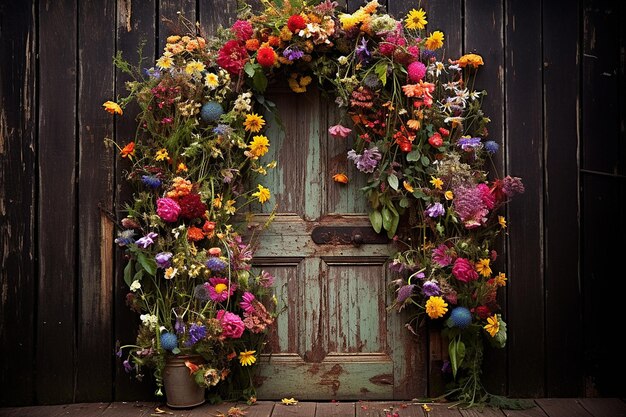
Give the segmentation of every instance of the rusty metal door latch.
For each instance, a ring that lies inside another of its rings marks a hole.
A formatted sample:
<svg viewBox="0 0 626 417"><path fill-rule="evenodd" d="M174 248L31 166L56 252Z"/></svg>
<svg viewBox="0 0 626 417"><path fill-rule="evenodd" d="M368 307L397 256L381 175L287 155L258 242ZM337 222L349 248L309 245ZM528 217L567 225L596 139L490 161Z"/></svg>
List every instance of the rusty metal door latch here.
<svg viewBox="0 0 626 417"><path fill-rule="evenodd" d="M363 244L386 244L390 241L386 235L376 233L371 226L318 226L313 229L311 235L312 239L316 244L353 245L357 247Z"/></svg>

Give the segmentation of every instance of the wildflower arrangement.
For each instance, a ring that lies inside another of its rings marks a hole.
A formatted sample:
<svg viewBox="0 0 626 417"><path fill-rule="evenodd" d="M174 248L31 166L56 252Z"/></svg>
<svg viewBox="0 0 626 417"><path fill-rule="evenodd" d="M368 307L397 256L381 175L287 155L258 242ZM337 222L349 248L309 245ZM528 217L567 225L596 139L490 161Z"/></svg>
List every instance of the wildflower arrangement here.
<svg viewBox="0 0 626 417"><path fill-rule="evenodd" d="M130 358L139 365L165 351L196 346L210 364L211 372L203 370L203 380L212 386L225 377L216 372L228 368L229 352L239 356L241 367L253 363L258 349L240 341L241 334L261 335L273 319L261 301L269 288L270 277L249 272L253 250L236 230L232 217L253 201L264 203L270 199L270 191L261 185L253 186L252 178L272 168L276 162L260 163L269 146L262 109L275 110L264 94L270 84L284 80L295 93L305 93L314 80L322 92L332 97L344 116L327 130L336 140L350 140L353 148L345 155L368 180L363 192L369 203L372 228L390 238L398 247L388 266L396 275L390 285L395 297L389 309L413 311L409 329L425 323L440 327L449 340L451 390L444 396L465 405L495 403L496 398L484 390L480 381L483 344L504 347L507 327L499 312L496 293L507 284L506 274L494 270L496 239L506 231L506 220L500 211L514 195L525 191L520 177L492 178L486 166L500 146L488 137L488 118L480 108L486 92L473 89L475 76L483 61L477 53L449 58L443 56L444 33L427 30L427 14L420 8L411 10L401 22L384 12L376 0L367 3L352 14L342 12L333 1L262 0L263 12L256 14L244 6L233 26L209 38L191 28L188 36L171 36L155 66L129 85L131 95L140 105L138 138L120 147L120 155L134 163L129 175L139 191L128 211L118 242L130 253L126 276L130 289L129 304L143 313L138 345ZM350 180L345 172L330 173L338 186ZM103 104L108 111L122 113L115 102ZM168 296L176 301L176 309L162 303Z"/></svg>

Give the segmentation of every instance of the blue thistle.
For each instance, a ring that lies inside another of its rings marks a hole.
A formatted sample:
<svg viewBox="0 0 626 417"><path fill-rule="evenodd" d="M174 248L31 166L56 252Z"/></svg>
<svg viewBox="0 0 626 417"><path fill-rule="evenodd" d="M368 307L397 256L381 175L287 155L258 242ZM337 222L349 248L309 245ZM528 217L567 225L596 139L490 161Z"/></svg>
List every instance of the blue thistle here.
<svg viewBox="0 0 626 417"><path fill-rule="evenodd" d="M161 180L155 176L143 175L141 179L144 184L149 187L153 189L154 189L158 188L161 184Z"/></svg>
<svg viewBox="0 0 626 417"><path fill-rule="evenodd" d="M468 327L472 321L472 316L470 311L465 307L457 307L452 310L450 317L451 322L455 327L464 328Z"/></svg>
<svg viewBox="0 0 626 417"><path fill-rule="evenodd" d="M207 260L205 264L208 269L215 272L220 272L222 271L226 268L226 264L223 260L218 257L212 257Z"/></svg>
<svg viewBox="0 0 626 417"><path fill-rule="evenodd" d="M214 101L211 101L204 104L201 109L200 115L202 120L208 123L217 121L221 116L224 112L222 106L218 103Z"/></svg>
<svg viewBox="0 0 626 417"><path fill-rule="evenodd" d="M499 145L494 141L486 141L484 144L485 149L491 154L495 154L499 149Z"/></svg>
<svg viewBox="0 0 626 417"><path fill-rule="evenodd" d="M160 339L162 348L170 351L178 347L178 341L177 337L174 333L166 332L161 334Z"/></svg>

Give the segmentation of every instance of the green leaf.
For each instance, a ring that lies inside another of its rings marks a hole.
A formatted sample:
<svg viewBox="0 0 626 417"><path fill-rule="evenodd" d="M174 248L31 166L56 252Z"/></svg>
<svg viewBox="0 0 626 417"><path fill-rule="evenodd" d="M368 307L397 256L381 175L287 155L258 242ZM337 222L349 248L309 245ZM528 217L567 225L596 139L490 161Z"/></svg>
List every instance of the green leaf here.
<svg viewBox="0 0 626 417"><path fill-rule="evenodd" d="M410 152L409 152L406 157L407 161L412 162L417 161L419 160L421 156L419 150L414 150Z"/></svg>
<svg viewBox="0 0 626 417"><path fill-rule="evenodd" d="M172 353L174 354L178 354L182 352L181 351L178 347L174 347L176 348L172 349Z"/></svg>
<svg viewBox="0 0 626 417"><path fill-rule="evenodd" d="M387 81L387 65L388 64L383 61L381 61L375 66L374 70L376 74L381 82L383 86L385 86Z"/></svg>
<svg viewBox="0 0 626 417"><path fill-rule="evenodd" d="M383 207L381 212L382 216L382 224L384 229L388 231L389 231L392 225L393 219L393 214L386 205L385 207Z"/></svg>
<svg viewBox="0 0 626 417"><path fill-rule="evenodd" d="M403 208L407 208L410 207L410 202L408 198L404 197L399 202L399 206Z"/></svg>
<svg viewBox="0 0 626 417"><path fill-rule="evenodd" d="M460 337L456 337L450 341L449 346L449 351L450 361L453 373L453 377L455 378L458 370L462 363L465 356L465 346Z"/></svg>
<svg viewBox="0 0 626 417"><path fill-rule="evenodd" d="M245 73L251 78L255 75L256 70L255 69L255 65L250 62L249 62L245 64L244 69Z"/></svg>
<svg viewBox="0 0 626 417"><path fill-rule="evenodd" d="M139 281L141 282L144 273L143 269L140 269L140 270L136 272L133 278L133 282L135 281Z"/></svg>
<svg viewBox="0 0 626 417"><path fill-rule="evenodd" d="M154 276L156 275L157 267L156 261L152 258L148 258L144 253L138 252L137 253L137 259L143 268L149 275Z"/></svg>
<svg viewBox="0 0 626 417"><path fill-rule="evenodd" d="M430 165L430 161L428 157L424 155L421 158L421 164L424 166L428 166Z"/></svg>
<svg viewBox="0 0 626 417"><path fill-rule="evenodd" d="M124 269L124 282L130 287L132 283L132 278L131 276L133 268L133 261L129 260Z"/></svg>
<svg viewBox="0 0 626 417"><path fill-rule="evenodd" d="M391 174L387 177L387 181L392 188L397 191L398 190L399 182L399 181L396 175L395 174Z"/></svg>
<svg viewBox="0 0 626 417"><path fill-rule="evenodd" d="M393 238L396 232L399 222L400 217L397 213L393 213L392 221L387 233L388 238L391 239Z"/></svg>
<svg viewBox="0 0 626 417"><path fill-rule="evenodd" d="M371 222L372 226L376 232L376 233L380 233L382 226L382 217L381 212L377 210L374 210L369 213L370 224Z"/></svg>
<svg viewBox="0 0 626 417"><path fill-rule="evenodd" d="M259 92L264 92L267 87L268 83L267 77L265 76L264 72L260 69L254 73L253 80L253 87Z"/></svg>

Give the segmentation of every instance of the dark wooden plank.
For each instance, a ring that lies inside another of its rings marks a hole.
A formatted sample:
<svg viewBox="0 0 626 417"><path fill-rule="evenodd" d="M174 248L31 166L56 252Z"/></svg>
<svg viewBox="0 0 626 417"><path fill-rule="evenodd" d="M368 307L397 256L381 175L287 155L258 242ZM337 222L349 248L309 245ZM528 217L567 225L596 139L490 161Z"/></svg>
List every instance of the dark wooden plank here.
<svg viewBox="0 0 626 417"><path fill-rule="evenodd" d="M460 410L456 407L452 407L448 404L427 404L426 407L421 406L424 413L424 416L429 417L461 417Z"/></svg>
<svg viewBox="0 0 626 417"><path fill-rule="evenodd" d="M147 58L143 66L150 67L154 65L156 28L155 0L132 1L128 0L119 0L117 22L117 49L122 52L124 58L133 65L138 65L139 58L137 48L141 41L147 41L143 48L142 55ZM114 331L115 341L121 344L134 344L139 321L138 315L130 310L125 302L125 296L129 291L123 279L123 269L125 265L123 250L115 250L115 257ZM115 366L114 400L121 401L148 400L153 398L154 387L150 372L146 372L146 377L141 383L124 372L120 359ZM137 104L131 103L124 111L123 117L116 117L114 138L123 145L134 139L136 128L135 118L139 110ZM118 157L116 164L115 193L115 212L118 213L131 198L132 192L124 176L124 172L129 169L130 165L127 160L120 161ZM117 70L115 75L116 95L126 96L125 83L131 79L126 75Z"/></svg>
<svg viewBox="0 0 626 417"><path fill-rule="evenodd" d="M146 417L156 412L155 410L159 403L149 402L114 402L107 407L102 414L102 417ZM165 410L164 406L161 410ZM167 414L161 414L165 416ZM168 413L167 416L171 416Z"/></svg>
<svg viewBox="0 0 626 417"><path fill-rule="evenodd" d="M578 254L579 249L578 188L578 148L575 144L579 137L578 124L579 78L574 76L564 77L564 72L579 74L579 14L577 6L564 8L552 2L543 2L543 28L544 90L544 116L545 188L544 192L545 248L547 259L544 278L547 301L545 305L545 319L546 351L545 355L547 396L571 397L582 394L583 371L580 359L582 355L582 318Z"/></svg>
<svg viewBox="0 0 626 417"><path fill-rule="evenodd" d="M36 70L35 56L36 46L34 1L4 2L0 6L0 55L7 58L0 63L0 249L2 260L0 267L0 345L2 349L2 358L0 362L0 386L2 390L0 397L0 406L14 406L34 404L34 364L35 320L34 316L36 271L35 259L36 149L36 132L35 128L36 106L35 78Z"/></svg>
<svg viewBox="0 0 626 417"><path fill-rule="evenodd" d="M546 398L544 399L537 399L536 402L546 413L549 417L591 417L593 416L581 406L575 398Z"/></svg>
<svg viewBox="0 0 626 417"><path fill-rule="evenodd" d="M582 92L581 189L581 256L583 307L583 335L594 333L603 334L612 331L610 324L601 317L612 317L620 314L621 303L606 303L606 292L601 288L609 288L616 293L626 292L626 281L614 278L621 275L618 264L613 260L621 258L620 245L598 245L614 236L623 236L626 231L626 205L626 182L623 175L626 168L625 148L617 124L624 124L626 108L624 104L625 90L623 67L621 72L617 69L619 58L617 50L624 45L625 40L616 36L616 30L626 17L626 9L609 1L589 0L584 2L584 39L582 63ZM584 362L586 382L586 396L624 396L626 392L621 376L626 372L626 362L617 360L610 368L604 365L607 358L616 355L619 348L616 344L606 342L596 337L584 337Z"/></svg>
<svg viewBox="0 0 626 417"><path fill-rule="evenodd" d="M505 416L504 412L500 409L491 408L486 406L485 408L479 409L480 408L461 409L460 412L463 417L501 417Z"/></svg>
<svg viewBox="0 0 626 417"><path fill-rule="evenodd" d="M200 24L201 31L200 34L207 38L215 35L217 30L220 26L225 28L230 26L236 21L237 15L237 0L207 0L199 3L198 8L198 17Z"/></svg>
<svg viewBox="0 0 626 417"><path fill-rule="evenodd" d="M499 0L465 0L465 7L464 53L476 53L482 56L485 63L478 71L474 87L477 91L485 90L487 94L482 101L482 109L491 121L488 126L488 134L483 140L492 140L500 145L500 151L492 156L491 161L493 165L488 167L492 179L501 178L504 171L504 77L504 39L503 2ZM505 394L507 382L506 350L486 348L483 363L483 381L488 391L497 394ZM494 274L506 271L506 256L500 256L493 265ZM500 290L498 299L505 322L506 320L506 291ZM501 255L505 255L504 239L499 239L493 248Z"/></svg>
<svg viewBox="0 0 626 417"><path fill-rule="evenodd" d="M356 417L386 417L395 413L403 417L421 417L425 415L421 404L415 404L408 402L400 402L397 401L393 402L360 402L356 403Z"/></svg>
<svg viewBox="0 0 626 417"><path fill-rule="evenodd" d="M538 406L532 408L521 410L503 410L503 411L507 417L547 417L547 414L543 410L543 409Z"/></svg>
<svg viewBox="0 0 626 417"><path fill-rule="evenodd" d="M51 405L49 406L32 406L16 407L6 408L0 409L0 417L52 417L63 411L64 405Z"/></svg>
<svg viewBox="0 0 626 417"><path fill-rule="evenodd" d="M431 0L423 2L427 15L428 24L427 27L428 34L440 29L444 34L444 45L441 57L438 53L438 58L442 60L455 59L459 57L463 51L464 33L465 28L463 24L463 2L460 0ZM411 8L416 7L415 2L410 2Z"/></svg>
<svg viewBox="0 0 626 417"><path fill-rule="evenodd" d="M541 215L543 203L543 187L542 164L543 159L541 45L541 0L530 0L523 3L508 0L505 4L506 39L505 96L505 124L506 128L505 157L508 162L507 171L509 175L522 177L526 192L514 200L507 209L508 232L514 239L508 239L508 251L507 255L508 273L511 279L508 285L508 313L509 395L521 397L542 397L544 390L544 328L543 251L542 247L543 223Z"/></svg>
<svg viewBox="0 0 626 417"><path fill-rule="evenodd" d="M272 417L291 417L295 416L300 417L315 417L316 409L316 402L300 402L295 405L285 405L279 402L274 408L272 413Z"/></svg>
<svg viewBox="0 0 626 417"><path fill-rule="evenodd" d="M246 412L246 417L270 417L276 404L272 401L259 401L254 404L250 406L244 403L238 404L238 408L239 407Z"/></svg>
<svg viewBox="0 0 626 417"><path fill-rule="evenodd" d="M354 402L335 402L331 403L318 403L316 409L316 417L346 417L355 416L356 410Z"/></svg>
<svg viewBox="0 0 626 417"><path fill-rule="evenodd" d="M79 268L78 275L78 317L76 386L75 401L89 402L113 399L113 379L112 368L114 347L111 339L113 307L113 222L107 214L113 210L113 193L114 155L112 147L103 147L103 138L113 136L113 117L93 102L102 103L114 97L113 67L112 58L115 53L115 0L88 0L82 2L79 11L79 68L78 113L79 134L78 209L79 240L78 249Z"/></svg>
<svg viewBox="0 0 626 417"><path fill-rule="evenodd" d="M582 398L577 401L582 407L595 417L626 417L626 403L622 400L618 398Z"/></svg>
<svg viewBox="0 0 626 417"><path fill-rule="evenodd" d="M165 46L165 41L167 37L173 34L180 35L188 34L188 30L179 17L181 16L188 21L194 26L196 21L196 0L159 0L158 38L157 50L160 54ZM193 27L189 29L195 30Z"/></svg>
<svg viewBox="0 0 626 417"><path fill-rule="evenodd" d="M92 403L84 403L66 404L61 406L61 409L53 414L49 414L49 417L98 417L102 416L103 412L110 406L110 403L101 403L94 402Z"/></svg>
<svg viewBox="0 0 626 417"><path fill-rule="evenodd" d="M39 94L39 200L38 204L39 280L37 309L36 382L37 401L42 404L71 403L74 398L75 380L74 376L76 332L76 258L77 254L76 169L76 141L77 33L76 29L77 5L75 1L43 1L39 8L39 67L46 70L40 71Z"/></svg>

